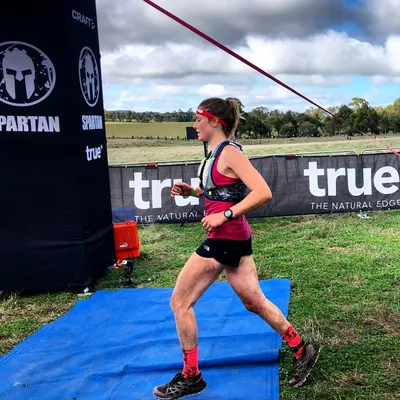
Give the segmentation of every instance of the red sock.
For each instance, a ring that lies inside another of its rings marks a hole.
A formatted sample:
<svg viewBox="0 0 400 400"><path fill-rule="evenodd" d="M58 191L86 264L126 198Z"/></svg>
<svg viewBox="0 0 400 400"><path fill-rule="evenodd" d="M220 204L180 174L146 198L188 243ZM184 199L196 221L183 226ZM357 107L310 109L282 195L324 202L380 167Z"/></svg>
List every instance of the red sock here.
<svg viewBox="0 0 400 400"><path fill-rule="evenodd" d="M197 377L198 376L200 372L198 368L198 346L196 346L196 347L190 350L183 350L184 362L183 374L185 378L190 380Z"/></svg>
<svg viewBox="0 0 400 400"><path fill-rule="evenodd" d="M296 358L300 358L303 353L305 343L293 327L291 324L288 329L284 335L282 335L282 338L286 341L290 348L294 351L295 355Z"/></svg>

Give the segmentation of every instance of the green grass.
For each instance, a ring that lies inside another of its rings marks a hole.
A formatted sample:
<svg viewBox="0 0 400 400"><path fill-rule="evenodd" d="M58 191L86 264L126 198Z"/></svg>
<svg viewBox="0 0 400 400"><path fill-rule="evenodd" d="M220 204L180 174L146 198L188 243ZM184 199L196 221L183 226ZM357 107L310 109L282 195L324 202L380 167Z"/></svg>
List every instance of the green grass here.
<svg viewBox="0 0 400 400"><path fill-rule="evenodd" d="M281 277L292 279L292 289L289 312L289 319L306 338L317 339L323 347L319 362L308 385L298 390L290 389L287 384L291 370L292 355L284 345L280 364L281 400L391 400L400 398L400 292L400 248L399 241L400 211L394 211L369 213L370 219L361 219L355 214L291 217L250 220L254 234L254 253L260 280ZM180 270L185 261L203 238L204 234L200 225L194 222L180 227L176 225L156 225L140 228L140 239L142 243L142 255L135 263L134 280L148 287L173 287ZM75 293L65 292L32 296L10 296L0 302L0 353L4 354L20 341L44 324L56 318L72 306L79 299ZM97 283L98 289L115 289L122 270L110 270ZM220 280L226 279L221 275Z"/></svg>
<svg viewBox="0 0 400 400"><path fill-rule="evenodd" d="M109 138L113 136L118 137L144 137L151 136L155 137L160 136L162 139L166 136L177 138L176 137L186 138L186 127L194 124L190 122L152 123L143 123L121 122L106 122L106 133Z"/></svg>
<svg viewBox="0 0 400 400"><path fill-rule="evenodd" d="M182 139L186 138L186 127L193 124L189 122L179 123L115 123L107 122L106 126L108 163L113 164L143 162L152 162L184 160L199 160L204 156L203 143L196 140L187 141ZM290 138L268 139L242 139L238 141L244 145L245 153L249 156L261 156L265 155L312 152L323 152L341 150L353 150L359 153L368 148L377 148L382 146L364 136L358 135L349 140L342 136L311 138ZM400 134L389 134L376 137L384 145L400 149ZM165 140L166 135L175 139L173 140ZM154 139L142 139L151 135ZM156 139L158 135L161 139Z"/></svg>
<svg viewBox="0 0 400 400"><path fill-rule="evenodd" d="M125 139L109 139L107 143L108 155L109 164L143 162L200 159L204 156L203 143L196 140L187 141L181 140L165 140ZM347 140L342 136L338 136L327 138L297 138L283 139L239 140L244 146L245 153L249 156L257 156L279 154L332 151L343 150L353 150L360 154L364 149L382 147L373 141L363 136L359 136L355 137L351 140ZM384 145L400 149L400 134L386 135L378 138Z"/></svg>
<svg viewBox="0 0 400 400"><path fill-rule="evenodd" d="M58 292L60 293L42 294L27 296L16 293L9 294L0 300L0 356L6 353L22 340L39 329L45 324L54 320L61 316L70 309L77 299L75 294L68 292Z"/></svg>

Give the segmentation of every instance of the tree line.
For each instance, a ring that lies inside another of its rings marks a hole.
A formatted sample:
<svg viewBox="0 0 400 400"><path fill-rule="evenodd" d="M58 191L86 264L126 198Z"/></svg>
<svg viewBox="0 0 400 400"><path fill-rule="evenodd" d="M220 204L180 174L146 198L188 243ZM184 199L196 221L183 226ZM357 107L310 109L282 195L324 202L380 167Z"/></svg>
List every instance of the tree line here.
<svg viewBox="0 0 400 400"><path fill-rule="evenodd" d="M321 109L311 107L304 112L270 110L264 106L257 107L247 112L245 107L239 99L235 98L240 108L241 119L236 133L236 137L261 138L282 137L286 138L299 137L313 137L343 135L352 136L358 134L358 131L374 135L400 132L400 97L394 103L385 107L373 107L364 99L356 97L349 104L338 107L331 107L327 109L338 118L333 117ZM106 121L119 122L139 122L143 123L158 122L184 122L193 123L195 112L191 109L184 111L180 109L176 111L163 113L153 112L137 112L129 110L113 111L105 110Z"/></svg>

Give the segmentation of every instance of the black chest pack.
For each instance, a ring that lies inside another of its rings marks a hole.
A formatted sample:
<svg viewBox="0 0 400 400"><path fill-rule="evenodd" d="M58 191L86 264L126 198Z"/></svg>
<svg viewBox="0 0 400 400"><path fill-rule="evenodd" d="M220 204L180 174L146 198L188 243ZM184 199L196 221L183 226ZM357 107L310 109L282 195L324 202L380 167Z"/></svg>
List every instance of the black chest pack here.
<svg viewBox="0 0 400 400"><path fill-rule="evenodd" d="M215 161L225 147L231 145L237 148L238 150L243 151L242 146L234 141L228 140L219 144L214 151L209 153L207 157L202 162L199 167L198 175L200 180L200 187L204 192L205 197L210 200L237 203L243 200L247 194L247 187L243 182L239 182L222 186L217 186L212 177L212 170Z"/></svg>

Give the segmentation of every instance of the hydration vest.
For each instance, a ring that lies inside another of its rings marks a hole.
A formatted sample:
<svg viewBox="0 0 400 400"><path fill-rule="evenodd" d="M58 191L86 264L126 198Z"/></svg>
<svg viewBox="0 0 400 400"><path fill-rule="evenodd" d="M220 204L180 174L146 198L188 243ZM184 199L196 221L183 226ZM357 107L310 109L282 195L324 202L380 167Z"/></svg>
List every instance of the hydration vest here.
<svg viewBox="0 0 400 400"><path fill-rule="evenodd" d="M210 200L237 203L243 200L247 196L247 186L242 182L233 183L228 185L218 186L215 183L212 178L212 168L216 159L227 145L231 145L243 152L242 146L234 141L228 140L220 143L216 148L213 153L211 151L208 155L202 162L199 167L198 174L200 181L200 187L203 191L206 198Z"/></svg>

